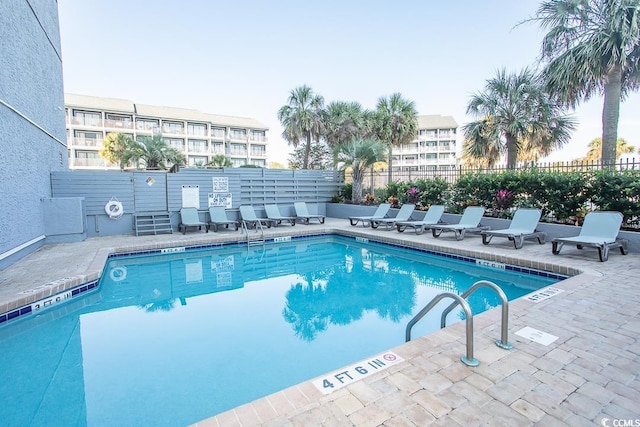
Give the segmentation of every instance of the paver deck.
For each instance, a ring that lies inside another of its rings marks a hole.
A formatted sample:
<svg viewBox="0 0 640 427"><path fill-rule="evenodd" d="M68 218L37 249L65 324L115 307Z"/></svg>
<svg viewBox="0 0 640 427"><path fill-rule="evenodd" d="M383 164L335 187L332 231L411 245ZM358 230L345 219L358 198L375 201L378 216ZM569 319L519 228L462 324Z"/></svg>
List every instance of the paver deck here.
<svg viewBox="0 0 640 427"><path fill-rule="evenodd" d="M266 231L268 235L286 235L336 231L410 245L565 273L580 273L553 286L565 291L536 303L521 298L510 303L509 336L513 350L502 350L493 343L500 338L500 308L474 316L475 338L475 357L481 362L477 368L467 367L460 362L460 356L465 353L465 324L461 322L392 349L404 361L324 396L310 381L300 384L197 423L198 426L459 426L518 426L541 425L557 426L614 425L615 419L640 424L640 294L639 289L640 255L632 253L626 256L612 251L608 262L600 263L595 250L566 248L560 256L552 256L550 244L525 243L524 249L516 250L507 239L496 239L488 246L482 245L480 236L470 235L460 242L447 235L435 240L429 233L418 236L411 232L384 231L349 226L348 220L328 218L325 224L283 226ZM194 233L157 236L113 236L88 239L84 242L46 246L0 272L0 313L98 277L109 253L207 243L223 240L238 240L240 232ZM557 340L546 346L514 334L526 326L557 336Z"/></svg>

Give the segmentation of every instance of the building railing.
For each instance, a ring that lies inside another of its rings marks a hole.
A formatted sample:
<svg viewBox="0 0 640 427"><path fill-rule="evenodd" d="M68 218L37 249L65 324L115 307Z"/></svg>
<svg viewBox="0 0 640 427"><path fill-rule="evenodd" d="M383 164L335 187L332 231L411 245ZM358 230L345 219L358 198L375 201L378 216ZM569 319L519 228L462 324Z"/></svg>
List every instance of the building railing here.
<svg viewBox="0 0 640 427"><path fill-rule="evenodd" d="M109 119L105 119L104 122L104 127L113 128L133 129L133 122L129 121L117 120Z"/></svg>
<svg viewBox="0 0 640 427"><path fill-rule="evenodd" d="M87 138L74 137L73 140L73 146L91 147L95 147L102 146L102 140Z"/></svg>
<svg viewBox="0 0 640 427"><path fill-rule="evenodd" d="M90 126L95 127L103 127L103 123L101 118L85 117L71 117L70 119L70 123L74 125Z"/></svg>

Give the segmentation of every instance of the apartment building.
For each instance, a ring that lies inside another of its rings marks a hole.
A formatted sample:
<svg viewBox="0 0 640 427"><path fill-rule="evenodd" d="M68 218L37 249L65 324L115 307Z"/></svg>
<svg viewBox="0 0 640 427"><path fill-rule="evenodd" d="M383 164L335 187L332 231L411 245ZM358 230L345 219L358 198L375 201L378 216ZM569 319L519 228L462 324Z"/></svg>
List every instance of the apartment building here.
<svg viewBox="0 0 640 427"><path fill-rule="evenodd" d="M418 131L416 137L412 142L392 149L393 161L392 166L394 171L415 171L446 170L456 166L456 138L458 125L452 116L430 115L420 115L418 119Z"/></svg>
<svg viewBox="0 0 640 427"><path fill-rule="evenodd" d="M222 154L230 159L234 167L249 164L265 167L267 160L267 127L255 119L211 114L189 109L138 104L124 99L105 98L73 94L65 94L65 107L69 164L69 169L117 169L118 165L108 163L98 155L104 138L108 133L117 132L126 134L132 137L161 135L169 145L185 155L187 167L193 167L203 165L212 159L214 155Z"/></svg>

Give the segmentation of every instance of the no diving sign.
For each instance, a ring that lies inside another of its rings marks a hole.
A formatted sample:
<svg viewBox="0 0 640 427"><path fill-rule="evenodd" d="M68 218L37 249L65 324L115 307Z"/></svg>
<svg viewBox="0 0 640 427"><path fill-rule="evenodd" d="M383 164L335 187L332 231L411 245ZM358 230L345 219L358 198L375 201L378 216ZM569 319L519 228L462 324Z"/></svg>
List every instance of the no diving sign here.
<svg viewBox="0 0 640 427"><path fill-rule="evenodd" d="M383 370L404 360L404 359L392 352L387 352L370 358L320 377L312 381L315 386L324 394L329 394L343 387L377 372Z"/></svg>

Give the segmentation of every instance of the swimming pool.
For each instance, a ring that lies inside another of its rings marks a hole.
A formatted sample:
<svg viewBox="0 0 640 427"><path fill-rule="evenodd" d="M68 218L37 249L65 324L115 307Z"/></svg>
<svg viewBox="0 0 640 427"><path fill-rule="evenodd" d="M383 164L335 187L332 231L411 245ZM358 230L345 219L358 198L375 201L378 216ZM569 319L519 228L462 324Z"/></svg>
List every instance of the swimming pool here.
<svg viewBox="0 0 640 427"><path fill-rule="evenodd" d="M338 236L325 236L272 243L248 249L244 244L189 251L178 248L166 254L111 258L98 290L87 292L86 296L0 328L0 392L3 396L0 417L11 425L182 425L191 423L364 358L402 343L406 322L438 293L448 291L459 293L479 279L489 279L499 284L511 300L559 280L476 265L473 260L459 260ZM499 304L497 297L489 290L480 290L469 299L475 313ZM413 329L414 338L439 328L439 312L437 308ZM453 311L448 324L461 317L461 311Z"/></svg>

